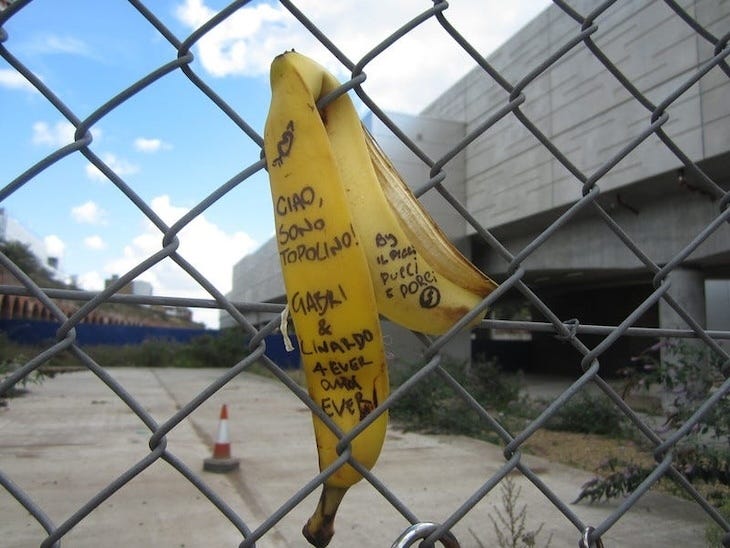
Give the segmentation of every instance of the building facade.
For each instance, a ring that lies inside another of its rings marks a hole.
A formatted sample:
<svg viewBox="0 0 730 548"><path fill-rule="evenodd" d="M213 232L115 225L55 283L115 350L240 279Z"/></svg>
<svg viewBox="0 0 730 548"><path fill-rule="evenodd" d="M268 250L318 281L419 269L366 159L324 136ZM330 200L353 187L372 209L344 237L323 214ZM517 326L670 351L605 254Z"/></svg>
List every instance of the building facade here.
<svg viewBox="0 0 730 548"><path fill-rule="evenodd" d="M583 175L600 175L598 203L657 264L663 267L719 214L718 202L691 173L686 173L682 161L654 134L603 174L597 172L649 127L652 115L583 44L579 44L524 86L520 110ZM521 251L582 196L583 183L512 113L500 119L443 166L444 186L464 205L471 216L513 254ZM580 318L582 324L617 325L651 293L653 275L599 217L587 211L576 216L538 247L523 264L526 282L560 319ZM661 2L621 2L600 16L592 40L649 101L657 106L713 56L713 47ZM730 79L716 68L690 87L665 110L670 119L662 128L685 155L726 190L730 185ZM510 93L481 68L475 68L441 95L418 116L392 115L393 122L430 158L439 159L510 103ZM702 325L712 329L730 330L730 229L725 222L670 275L670 294ZM576 22L552 5L490 56L487 60L513 87L576 34ZM488 275L497 280L507 277L510 265L436 191L426 192L423 203L454 243ZM274 239L234 266L231 300L284 302L285 296ZM416 190L428 182L430 169L377 119L370 116L365 123L409 184ZM522 369L561 371L565 364L575 365L575 351L548 335L533 334L529 339L528 364L517 364ZM724 35L730 21L730 4L689 0L686 7L702 25L717 36ZM652 342L622 337L603 357L616 369ZM687 327L662 299L637 322L637 326ZM396 355L415 360L420 344L413 335L388 325L385 330ZM469 358L477 343L493 339L487 330L477 330L454 340L446 351L458 359ZM503 310L525 312L518 295L506 295ZM586 14L599 4L594 0L582 0L574 9ZM535 309L526 311L531 320L545 321ZM220 325L232 323L225 313ZM584 340L589 347L601 338Z"/></svg>

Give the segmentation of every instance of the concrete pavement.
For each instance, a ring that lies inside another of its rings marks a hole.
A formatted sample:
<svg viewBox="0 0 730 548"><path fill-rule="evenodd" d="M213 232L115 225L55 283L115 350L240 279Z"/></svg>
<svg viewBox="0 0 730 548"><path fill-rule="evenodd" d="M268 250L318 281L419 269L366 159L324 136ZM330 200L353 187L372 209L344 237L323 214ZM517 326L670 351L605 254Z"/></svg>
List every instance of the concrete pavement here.
<svg viewBox="0 0 730 548"><path fill-rule="evenodd" d="M148 454L149 430L118 398L89 371L56 375L0 411L0 468L38 503L58 526L103 488ZM167 449L198 474L254 530L318 472L310 415L304 405L277 381L247 374L238 376L169 433ZM109 498L63 538L63 545L83 548L101 546L212 547L237 546L243 540L237 529L192 485L166 462L158 460ZM442 522L505 463L500 447L463 437L422 435L391 430L374 472L420 520ZM703 546L706 516L694 503L651 492L603 537L605 547ZM348 493L337 519L333 547L388 547L409 524L369 483L361 482ZM160 424L217 378L222 370L114 369L109 371ZM528 531L544 524L536 546L542 546L552 534L551 546L577 546L579 536L574 526L531 484L517 474L513 476L522 490L519 506L526 505ZM0 489L0 535L3 547L18 548L39 545L46 536L39 524L4 489ZM496 536L489 515L496 517L495 508L501 508L499 488L493 490L452 529L463 547L496 546ZM287 515L256 544L260 547L306 547L299 530L315 506L318 489ZM202 472L202 462L210 456L222 403L227 403L233 455L241 459L240 470L224 475ZM563 501L571 501L591 474L526 455L525 460ZM574 505L570 507L586 524L598 524L618 506L612 503Z"/></svg>

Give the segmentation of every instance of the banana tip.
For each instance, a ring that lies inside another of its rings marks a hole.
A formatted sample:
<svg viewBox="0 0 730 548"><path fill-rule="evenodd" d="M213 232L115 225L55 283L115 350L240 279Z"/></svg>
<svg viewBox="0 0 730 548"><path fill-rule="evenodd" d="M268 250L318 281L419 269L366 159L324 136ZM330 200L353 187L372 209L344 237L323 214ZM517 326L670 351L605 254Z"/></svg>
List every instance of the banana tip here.
<svg viewBox="0 0 730 548"><path fill-rule="evenodd" d="M318 548L323 548L327 546L334 535L334 523L336 514L339 506L348 488L338 487L324 484L317 507L313 514L302 529L302 533L309 543Z"/></svg>
<svg viewBox="0 0 730 548"><path fill-rule="evenodd" d="M327 546L334 535L334 528L333 524L334 520L334 515L331 519L319 524L319 527L311 531L312 524L311 518L304 526L302 530L303 535L309 543L317 548L323 548Z"/></svg>

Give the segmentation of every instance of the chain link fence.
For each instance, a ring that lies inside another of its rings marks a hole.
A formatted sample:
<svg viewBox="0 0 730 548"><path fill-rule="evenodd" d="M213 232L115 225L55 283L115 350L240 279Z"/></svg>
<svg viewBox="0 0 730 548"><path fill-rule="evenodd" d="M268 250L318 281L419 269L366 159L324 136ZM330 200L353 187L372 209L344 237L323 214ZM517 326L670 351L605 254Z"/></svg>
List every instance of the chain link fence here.
<svg viewBox="0 0 730 548"><path fill-rule="evenodd" d="M511 265L499 288L480 305L481 310L498 302L509 291L518 291L545 320L517 322L485 320L484 325L496 329L521 329L553 333L580 353L581 376L521 432L510 432L442 367L441 350L468 321L468 317L438 339L423 338L425 365L381 403L381 413L429 375L438 375L502 440L505 462L496 475L488 479L442 523L431 526L418 525L408 543L421 539L430 547L516 469L534 485L575 528L576 545L599 546L602 538L662 476L671 478L726 533L730 525L696 489L674 462L674 449L730 391L730 379L698 406L692 416L672 433L662 437L601 377L601 355L619 338L629 336L691 338L700 341L726 364L730 357L718 340L730 338L729 332L709 331L668 293L668 275L683 264L689 255L730 220L730 194L690 159L664 129L670 118L667 110L711 71L730 77L728 33L716 37L677 2L666 0L666 7L696 33L696 39L712 46L712 53L659 101L651 101L592 40L604 16L614 8L615 1L597 2L586 13L561 0L554 0L554 7L574 22L574 31L555 52L518 79L508 79L483 58L449 21L447 1L424 3L423 10L358 60L349 59L293 2L281 0L281 4L352 73L342 89L353 93L430 168L431 178L418 193L439 193L469 224L479 239ZM10 4L0 15L0 56L28 80L57 111L75 127L74 141L46 156L12 180L1 182L0 202L25 185L34 185L34 177L69 155L81 155L100 170L163 235L161 248L99 293L41 288L15 263L0 253L0 264L22 283L22 288L0 287L1 292L15 292L38 299L61 324L55 342L2 382L2 393L21 381L55 355L68 350L113 391L150 431L149 452L60 524L52 522L44 508L0 469L0 483L49 534L41 546L58 546L70 530L89 517L107 499L158 460L166 461L218 508L242 536L241 546L252 546L325 480L328 469L304 486L292 485L291 497L263 522L255 525L232 509L200 476L167 448L166 436L216 392L254 363L261 363L326 423L328 419L297 383L265 356L264 338L278 329L278 319L257 330L248 315L261 312L280 313L281 306L264 303L232 302L178 252L178 233L235 187L266 167L259 156L169 227L131 185L91 149L91 128L125 102L172 74L181 73L260 148L263 138L192 69L192 49L198 41L247 2L233 2L188 36L180 39L156 16L153 2L128 1L172 49L171 60L115 95L84 119L79 116L13 53L13 39L2 26L30 3L22 0ZM233 366L161 424L100 364L75 342L75 326L105 302L130 302L226 310L251 336L250 354ZM501 106L441 158L430 158L388 116L361 87L367 76L367 65L428 19L436 22L504 92ZM524 462L521 446L573 397L591 385L599 388L651 444L656 463L651 474L600 523L587 524ZM573 177L582 194L560 217L542 227L539 235L516 253L510 251L443 186L445 164L506 117L516 118ZM558 317L525 280L524 261L572 219L585 211L603 221L653 277L654 291L617 326L584 326L578 321ZM522 109L531 84L575 48L586 49L645 112L643 129L612 157L590 172L580 170ZM658 138L713 199L717 212L667 264L656 264L651 249L643 249L597 200L603 177L651 136ZM208 293L210 299L149 298L120 295L121 288L164 259L173 260ZM686 329L635 328L636 320L662 300L686 322ZM419 520L377 476L350 460L392 507L414 525ZM69 316L58 307L56 299L77 299L83 304ZM583 333L600 334L603 340L591 349L580 340ZM342 437L343 463L348 457L347 447L354 434ZM377 418L377 411L366 418L367 425ZM724 543L730 546L730 534L725 534Z"/></svg>

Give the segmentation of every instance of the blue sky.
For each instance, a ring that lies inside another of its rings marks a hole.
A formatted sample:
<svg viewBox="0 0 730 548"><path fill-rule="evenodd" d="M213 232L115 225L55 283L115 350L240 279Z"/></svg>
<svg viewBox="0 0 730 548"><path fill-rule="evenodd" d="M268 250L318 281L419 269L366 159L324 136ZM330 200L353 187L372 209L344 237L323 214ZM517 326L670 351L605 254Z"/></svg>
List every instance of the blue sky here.
<svg viewBox="0 0 730 548"><path fill-rule="evenodd" d="M162 78L92 125L92 149L170 226L221 184L258 160L260 149L178 70ZM174 48L127 2L120 0L34 0L3 26L9 37L3 45L56 93L78 118L84 119L120 91L177 56ZM124 195L77 152L46 169L0 203L1 207L45 243L48 253L59 257L61 270L86 289L99 290L110 275L124 273L160 248L162 236ZM331 55L277 2L251 2L194 46L195 61L190 67L261 135L269 102L268 67L273 56L292 47L320 61L343 79L347 76ZM225 293L230 290L232 265L270 238L274 229L270 196L265 171L243 182L180 233L180 253ZM385 110L416 113L474 66L435 21L429 21L367 66L366 90ZM4 60L0 58L0 189L51 152L72 142L74 127ZM404 23L432 4L426 0L400 0L378 10L371 2L300 0L294 3L351 59L356 60ZM480 51L491 52L548 5L547 0L502 1L454 0L445 15ZM211 0L157 0L146 2L151 10L181 41L227 3ZM207 298L207 294L172 262L166 261L139 277L153 284L155 295ZM195 310L195 319L217 326L217 311Z"/></svg>

